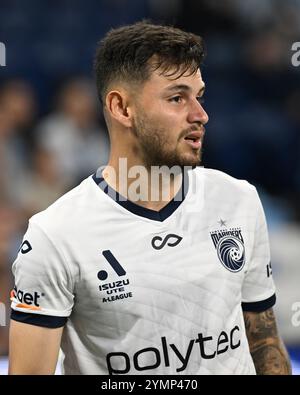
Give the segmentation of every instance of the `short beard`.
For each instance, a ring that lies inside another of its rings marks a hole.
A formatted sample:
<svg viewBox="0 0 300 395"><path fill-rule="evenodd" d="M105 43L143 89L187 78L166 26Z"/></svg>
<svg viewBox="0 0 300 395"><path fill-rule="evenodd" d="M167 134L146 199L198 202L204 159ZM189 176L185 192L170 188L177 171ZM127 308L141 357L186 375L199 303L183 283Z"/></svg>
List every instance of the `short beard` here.
<svg viewBox="0 0 300 395"><path fill-rule="evenodd" d="M138 145L137 150L142 156L144 164L149 171L152 166L166 166L170 168L174 166L179 166L183 169L185 166L194 167L199 166L201 162L202 151L201 148L197 156L195 154L194 158L186 157L178 152L177 149L173 150L168 149L168 132L163 128L156 127L150 119L140 115L138 119L133 124L133 132L138 140ZM179 135L178 142L190 131L186 130Z"/></svg>

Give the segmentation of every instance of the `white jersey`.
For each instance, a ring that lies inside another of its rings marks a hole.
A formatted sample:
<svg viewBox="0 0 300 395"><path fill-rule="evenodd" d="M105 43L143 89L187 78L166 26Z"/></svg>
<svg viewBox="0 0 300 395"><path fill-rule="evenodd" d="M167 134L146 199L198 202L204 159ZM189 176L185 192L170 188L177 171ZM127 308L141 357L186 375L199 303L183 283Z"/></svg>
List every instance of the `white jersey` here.
<svg viewBox="0 0 300 395"><path fill-rule="evenodd" d="M219 171L201 168L188 171L188 187L181 200L177 196L158 212L137 205L129 201L114 200L108 193L109 188L103 181L91 176L44 211L32 217L13 268L15 287L12 293L12 319L35 325L56 328L64 325L61 347L65 355L64 374L178 374L187 375L210 374L256 374L245 333L243 310L264 311L275 304L275 291L271 273L268 237L264 213L255 188L245 181L237 180Z"/></svg>

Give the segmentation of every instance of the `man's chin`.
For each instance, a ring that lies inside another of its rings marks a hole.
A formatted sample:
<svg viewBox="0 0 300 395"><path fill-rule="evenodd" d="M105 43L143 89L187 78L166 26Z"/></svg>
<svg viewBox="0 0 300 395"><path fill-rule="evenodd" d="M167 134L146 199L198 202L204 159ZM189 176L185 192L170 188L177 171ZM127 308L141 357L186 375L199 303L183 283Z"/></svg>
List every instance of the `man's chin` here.
<svg viewBox="0 0 300 395"><path fill-rule="evenodd" d="M199 151L179 153L180 152L163 152L155 158L152 158L144 163L147 163L147 168L151 168L152 166L159 167L165 166L166 167L171 168L175 166L184 167L195 167L201 165L201 151Z"/></svg>
<svg viewBox="0 0 300 395"><path fill-rule="evenodd" d="M171 158L169 156L169 158L165 156L164 161L162 161L162 165L166 166L170 168L174 166L178 166L182 168L185 167L195 167L200 165L201 163L201 156L199 152L198 155L194 154L194 155L189 154L181 155Z"/></svg>
<svg viewBox="0 0 300 395"><path fill-rule="evenodd" d="M179 162L178 165L184 167L184 166L195 167L200 165L201 163L201 154L199 151L198 153L188 154L183 155L179 158Z"/></svg>

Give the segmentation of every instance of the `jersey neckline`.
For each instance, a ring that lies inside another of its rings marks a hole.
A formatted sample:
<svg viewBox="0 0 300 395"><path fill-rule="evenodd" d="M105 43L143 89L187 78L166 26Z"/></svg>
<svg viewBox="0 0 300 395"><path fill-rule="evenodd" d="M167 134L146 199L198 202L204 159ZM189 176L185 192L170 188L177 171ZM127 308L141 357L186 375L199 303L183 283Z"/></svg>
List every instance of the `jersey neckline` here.
<svg viewBox="0 0 300 395"><path fill-rule="evenodd" d="M130 212L141 217L147 218L154 221L163 222L173 214L184 201L188 191L189 187L189 179L188 172L183 173L182 185L176 195L163 208L158 211L143 207L127 199L116 191L110 186L109 186L105 180L102 176L102 171L100 174L100 177L96 175L99 174L97 170L97 172L93 174L92 179L101 190L110 198L125 209Z"/></svg>

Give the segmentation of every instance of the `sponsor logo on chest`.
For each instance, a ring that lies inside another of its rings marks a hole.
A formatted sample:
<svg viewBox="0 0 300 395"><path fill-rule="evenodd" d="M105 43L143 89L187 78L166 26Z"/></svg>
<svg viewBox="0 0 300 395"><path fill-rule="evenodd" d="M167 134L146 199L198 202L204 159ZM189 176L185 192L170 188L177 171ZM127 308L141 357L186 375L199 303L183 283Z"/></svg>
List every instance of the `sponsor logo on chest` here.
<svg viewBox="0 0 300 395"><path fill-rule="evenodd" d="M133 297L132 291L128 291L126 287L130 284L129 278L122 279L115 281L106 283L99 285L99 290L103 296L103 294L106 295L102 297L102 302L105 303L113 302L124 299ZM110 250L105 250L101 252L103 256L114 271L120 278L126 276L126 272L124 268L116 258ZM108 278L108 272L105 270L100 270L97 274L98 279L102 282Z"/></svg>

